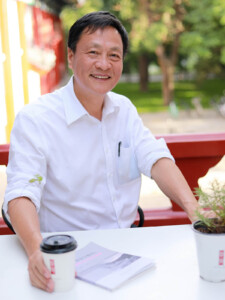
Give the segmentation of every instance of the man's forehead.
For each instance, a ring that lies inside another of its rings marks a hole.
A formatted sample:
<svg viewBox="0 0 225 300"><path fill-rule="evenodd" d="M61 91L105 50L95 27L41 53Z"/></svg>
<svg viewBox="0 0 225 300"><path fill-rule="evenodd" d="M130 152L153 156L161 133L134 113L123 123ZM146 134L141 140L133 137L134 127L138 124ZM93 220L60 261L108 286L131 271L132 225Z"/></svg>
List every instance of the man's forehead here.
<svg viewBox="0 0 225 300"><path fill-rule="evenodd" d="M100 46L100 45L97 40L98 40L98 36L101 37L101 36L104 32L109 30L113 32L110 33L115 33L119 38L118 40L120 45L113 46L113 47L119 49L121 45L123 47L122 39L117 29L111 26L106 26L108 27L100 28L86 28L82 33L80 37L80 41L82 38L86 39L87 37L87 41L86 43L90 45L91 44L97 47ZM113 40L111 34L107 34L107 37L109 37L109 41L112 42ZM94 36L93 40L89 37Z"/></svg>
<svg viewBox="0 0 225 300"><path fill-rule="evenodd" d="M105 34L103 33L110 30L112 34L113 33L114 33L119 36L122 43L122 39L121 36L119 32L116 28L111 26L108 26L103 28L99 27L95 28L96 27L88 27L84 29L80 37L81 39L84 36L99 35L99 36L103 34Z"/></svg>

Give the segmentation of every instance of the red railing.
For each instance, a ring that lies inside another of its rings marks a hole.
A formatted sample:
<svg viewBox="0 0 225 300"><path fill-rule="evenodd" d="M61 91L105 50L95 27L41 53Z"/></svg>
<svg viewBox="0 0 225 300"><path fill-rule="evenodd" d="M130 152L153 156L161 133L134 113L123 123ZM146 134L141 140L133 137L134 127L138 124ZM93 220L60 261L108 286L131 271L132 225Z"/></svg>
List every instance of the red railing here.
<svg viewBox="0 0 225 300"><path fill-rule="evenodd" d="M176 161L177 166L178 166L183 174L192 190L198 186L198 178L205 176L208 170L219 162L225 154L225 133L212 133L208 134L174 134L156 137L163 137L166 141L169 148ZM145 220L144 226L154 226L171 225L186 224L190 223L185 212L175 203L171 200L172 205L171 209L155 210L144 210Z"/></svg>
<svg viewBox="0 0 225 300"><path fill-rule="evenodd" d="M9 148L9 144L3 144L5 145L0 145L0 165L4 165L7 166L8 162ZM13 233L8 227L5 223L1 217L0 220L0 235L13 234Z"/></svg>
<svg viewBox="0 0 225 300"><path fill-rule="evenodd" d="M0 165L4 165L7 166L8 162L9 148L9 144L2 144L4 145L0 145Z"/></svg>
<svg viewBox="0 0 225 300"><path fill-rule="evenodd" d="M222 158L225 154L225 133L211 133L209 134L186 134L157 136L157 138L162 137L165 139L170 150L176 161L176 163L185 177L192 190L198 186L198 179L207 173L208 169L216 165ZM169 209L144 210L145 220L144 226L151 226L174 225L191 223L190 222L185 212L175 203L171 199L172 207ZM7 165L8 161L8 157L9 145L0 145L0 165ZM0 220L0 234L11 234L11 232L1 218Z"/></svg>

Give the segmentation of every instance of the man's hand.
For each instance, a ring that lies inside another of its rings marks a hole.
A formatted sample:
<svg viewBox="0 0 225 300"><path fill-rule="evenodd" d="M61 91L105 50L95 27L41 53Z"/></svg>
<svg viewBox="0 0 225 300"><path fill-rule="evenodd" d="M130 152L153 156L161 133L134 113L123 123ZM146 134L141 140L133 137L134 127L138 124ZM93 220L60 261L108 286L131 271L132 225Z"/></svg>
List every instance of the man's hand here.
<svg viewBox="0 0 225 300"><path fill-rule="evenodd" d="M51 293L54 289L54 283L51 277L50 272L45 265L42 254L40 250L40 244L42 240L42 236L40 232L40 227L37 212L35 207L31 200L25 197L21 197L10 201L8 205L8 210L12 225L27 253L29 261L28 268L31 284L36 287L44 290Z"/></svg>
<svg viewBox="0 0 225 300"><path fill-rule="evenodd" d="M31 284L36 287L46 291L49 292L53 292L54 290L54 281L52 280L50 272L45 265L41 251L38 249L29 257L29 261L28 268Z"/></svg>

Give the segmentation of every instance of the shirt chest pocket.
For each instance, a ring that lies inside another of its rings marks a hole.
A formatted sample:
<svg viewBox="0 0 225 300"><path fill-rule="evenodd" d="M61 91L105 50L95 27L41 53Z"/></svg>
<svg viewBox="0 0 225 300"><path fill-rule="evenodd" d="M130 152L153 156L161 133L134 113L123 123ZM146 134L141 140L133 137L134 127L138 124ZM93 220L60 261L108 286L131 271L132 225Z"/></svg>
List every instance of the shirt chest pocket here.
<svg viewBox="0 0 225 300"><path fill-rule="evenodd" d="M138 178L140 176L140 172L139 172L135 155L133 149L130 147L123 147L121 144L118 150L117 165L118 178L119 184L123 184Z"/></svg>

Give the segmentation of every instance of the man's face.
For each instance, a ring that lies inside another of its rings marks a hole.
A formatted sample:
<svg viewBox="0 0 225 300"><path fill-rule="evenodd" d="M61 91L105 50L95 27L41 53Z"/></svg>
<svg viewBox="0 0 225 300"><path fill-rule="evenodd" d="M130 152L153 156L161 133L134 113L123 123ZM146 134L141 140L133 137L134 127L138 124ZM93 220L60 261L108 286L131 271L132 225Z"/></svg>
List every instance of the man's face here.
<svg viewBox="0 0 225 300"><path fill-rule="evenodd" d="M121 76L123 65L123 46L121 37L118 31L112 27L107 27L104 29L99 29L92 33L85 31L82 33L80 39L77 44L75 53L70 49L68 49L68 57L69 67L73 70L74 76L74 89L78 99L82 100L93 97L103 98L107 92L111 90L117 83Z"/></svg>

